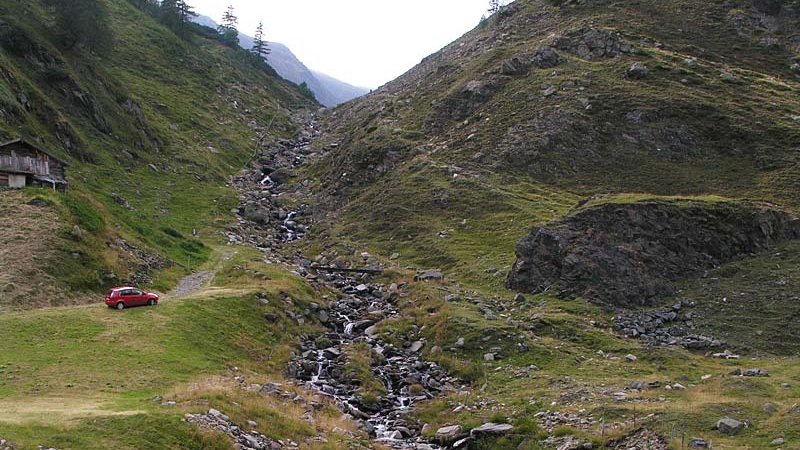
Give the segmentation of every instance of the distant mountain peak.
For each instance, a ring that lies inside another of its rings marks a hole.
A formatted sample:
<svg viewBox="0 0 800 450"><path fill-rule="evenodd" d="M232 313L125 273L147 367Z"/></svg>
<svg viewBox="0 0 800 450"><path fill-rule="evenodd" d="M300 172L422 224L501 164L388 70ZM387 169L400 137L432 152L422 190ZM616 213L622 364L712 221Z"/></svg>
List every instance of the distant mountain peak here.
<svg viewBox="0 0 800 450"><path fill-rule="evenodd" d="M280 76L296 84L306 83L315 96L318 102L327 107L333 107L368 93L370 89L351 85L321 72L311 70L285 45L275 42L269 42L271 52L267 60ZM218 24L210 17L201 15L194 18L195 23L212 28L216 28ZM251 48L253 44L253 37L240 33L240 46L247 49Z"/></svg>

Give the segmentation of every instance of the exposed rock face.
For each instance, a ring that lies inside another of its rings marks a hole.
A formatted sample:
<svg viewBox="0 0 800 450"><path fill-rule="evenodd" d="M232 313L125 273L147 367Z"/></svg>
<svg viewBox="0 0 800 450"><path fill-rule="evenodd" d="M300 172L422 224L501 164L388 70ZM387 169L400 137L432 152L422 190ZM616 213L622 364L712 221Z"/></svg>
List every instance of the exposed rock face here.
<svg viewBox="0 0 800 450"><path fill-rule="evenodd" d="M800 238L800 220L783 211L767 206L741 202L674 201L654 200L627 204L605 204L588 208L566 218L543 227L537 227L517 245L517 260L506 282L511 289L536 293L547 291L570 297L581 296L593 301L621 306L646 305L663 296L674 292L673 281L696 275L704 270L739 257L767 249L781 241Z"/></svg>
<svg viewBox="0 0 800 450"><path fill-rule="evenodd" d="M611 58L633 52L633 47L630 43L623 39L619 33L610 30L591 28L586 28L574 31L558 39L555 44L556 48L563 50L582 58L591 59Z"/></svg>

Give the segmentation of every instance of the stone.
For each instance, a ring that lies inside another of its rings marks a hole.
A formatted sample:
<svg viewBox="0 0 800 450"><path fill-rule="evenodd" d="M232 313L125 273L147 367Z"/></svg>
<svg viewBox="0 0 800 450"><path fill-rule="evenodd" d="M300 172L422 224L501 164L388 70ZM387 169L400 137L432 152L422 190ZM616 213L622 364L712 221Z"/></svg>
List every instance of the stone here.
<svg viewBox="0 0 800 450"><path fill-rule="evenodd" d="M780 446L785 444L785 439L781 437L777 438L770 442L772 446Z"/></svg>
<svg viewBox="0 0 800 450"><path fill-rule="evenodd" d="M717 422L716 427L719 432L723 434L730 435L735 435L739 433L745 426L743 422L728 417L721 419Z"/></svg>
<svg viewBox="0 0 800 450"><path fill-rule="evenodd" d="M461 433L462 429L460 425L452 425L439 428L435 435L436 440L442 444L445 445L449 444L455 441Z"/></svg>
<svg viewBox="0 0 800 450"><path fill-rule="evenodd" d="M768 414L773 414L777 412L777 408L775 404L770 402L763 404L762 409L763 411Z"/></svg>
<svg viewBox="0 0 800 450"><path fill-rule="evenodd" d="M633 362L637 361L638 358L636 356L632 354L629 354L625 356L625 359L629 362Z"/></svg>
<svg viewBox="0 0 800 450"><path fill-rule="evenodd" d="M751 368L753 369L748 369L743 372L741 376L748 377L769 377L769 373L765 370L758 368Z"/></svg>
<svg viewBox="0 0 800 450"><path fill-rule="evenodd" d="M541 46L535 53L532 61L533 65L538 68L551 68L559 65L562 61L561 57L552 47L546 46Z"/></svg>
<svg viewBox="0 0 800 450"><path fill-rule="evenodd" d="M327 323L329 320L329 316L326 310L320 310L318 313L318 317L321 323Z"/></svg>
<svg viewBox="0 0 800 450"><path fill-rule="evenodd" d="M734 75L728 72L724 72L720 74L720 78L725 82L730 83L734 83L738 80L737 79Z"/></svg>
<svg viewBox="0 0 800 450"><path fill-rule="evenodd" d="M456 302L461 301L461 295L457 294L450 294L445 297L445 301L450 302Z"/></svg>
<svg viewBox="0 0 800 450"><path fill-rule="evenodd" d="M293 175L290 169L283 168L279 168L270 174L270 178L274 184L279 185L286 184Z"/></svg>
<svg viewBox="0 0 800 450"><path fill-rule="evenodd" d="M498 424L489 422L471 430L470 434L473 436L492 435L499 435L508 433L513 430L513 426L509 424Z"/></svg>
<svg viewBox="0 0 800 450"><path fill-rule="evenodd" d="M526 301L526 300L525 296L521 293L517 293L514 298L514 302L517 303L525 303Z"/></svg>
<svg viewBox="0 0 800 450"><path fill-rule="evenodd" d="M630 384L628 388L632 390L637 390L641 391L645 389L645 383L640 381L635 381Z"/></svg>
<svg viewBox="0 0 800 450"><path fill-rule="evenodd" d="M421 341L416 341L410 346L409 351L413 353L417 353L418 352L424 347L425 343Z"/></svg>
<svg viewBox="0 0 800 450"><path fill-rule="evenodd" d="M458 347L463 347L465 344L465 340L463 337L459 337L456 342L455 345Z"/></svg>
<svg viewBox="0 0 800 450"><path fill-rule="evenodd" d="M403 436L401 432L397 430L393 430L386 435L385 438L391 440L399 440L403 438Z"/></svg>
<svg viewBox="0 0 800 450"><path fill-rule="evenodd" d="M83 237L83 232L79 226L75 225L72 229L70 233L70 236L73 240L78 241L82 241L84 236Z"/></svg>
<svg viewBox="0 0 800 450"><path fill-rule="evenodd" d="M626 71L627 78L632 79L643 79L649 76L650 72L649 68L644 64L640 62L636 62L629 67Z"/></svg>
<svg viewBox="0 0 800 450"><path fill-rule="evenodd" d="M427 270L422 272L421 272L415 276L415 279L419 281L438 281L443 280L444 274L439 270Z"/></svg>
<svg viewBox="0 0 800 450"><path fill-rule="evenodd" d="M511 76L522 76L527 75L529 71L530 63L526 62L522 60L518 57L515 57L504 61L501 66L500 73L504 75Z"/></svg>
<svg viewBox="0 0 800 450"><path fill-rule="evenodd" d="M489 362L495 361L496 357L497 356L493 353L487 353L483 355L484 361Z"/></svg>
<svg viewBox="0 0 800 450"><path fill-rule="evenodd" d="M555 86L549 86L549 87L545 89L543 93L545 97L550 97L556 94L557 94L558 90Z"/></svg>
<svg viewBox="0 0 800 450"><path fill-rule="evenodd" d="M262 225L270 224L269 223L271 219L271 214L269 209L260 206L254 205L248 205L244 207L242 213L242 217L249 221Z"/></svg>
<svg viewBox="0 0 800 450"><path fill-rule="evenodd" d="M694 437L690 440L689 444L689 448L692 449L697 449L708 448L709 445L707 440L706 440L702 438Z"/></svg>

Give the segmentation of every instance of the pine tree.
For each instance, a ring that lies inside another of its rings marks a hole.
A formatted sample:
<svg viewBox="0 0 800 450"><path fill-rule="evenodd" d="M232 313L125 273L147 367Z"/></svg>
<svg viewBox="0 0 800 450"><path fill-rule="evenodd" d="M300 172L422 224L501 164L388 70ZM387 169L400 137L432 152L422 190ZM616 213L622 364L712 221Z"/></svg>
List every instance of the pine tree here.
<svg viewBox="0 0 800 450"><path fill-rule="evenodd" d="M218 32L220 35L220 40L227 45L234 47L238 46L239 42L237 25L238 27L238 18L236 17L234 8L232 5L228 7L223 15L222 22L218 27Z"/></svg>
<svg viewBox="0 0 800 450"><path fill-rule="evenodd" d="M178 0L162 0L159 9L158 17L159 21L169 28L175 30L177 29L180 23L180 17L178 7Z"/></svg>
<svg viewBox="0 0 800 450"><path fill-rule="evenodd" d="M490 0L489 3L489 7L488 11L491 15L499 11L500 7L500 0Z"/></svg>
<svg viewBox="0 0 800 450"><path fill-rule="evenodd" d="M259 59L266 60L267 56L272 52L268 45L268 42L263 39L264 32L263 31L263 21L259 23L259 24L256 30L254 38L254 43L251 52L256 55Z"/></svg>
<svg viewBox="0 0 800 450"><path fill-rule="evenodd" d="M179 17L182 24L185 24L191 21L192 18L197 16L197 13L194 12L193 7L188 4L185 0L178 0L176 4Z"/></svg>

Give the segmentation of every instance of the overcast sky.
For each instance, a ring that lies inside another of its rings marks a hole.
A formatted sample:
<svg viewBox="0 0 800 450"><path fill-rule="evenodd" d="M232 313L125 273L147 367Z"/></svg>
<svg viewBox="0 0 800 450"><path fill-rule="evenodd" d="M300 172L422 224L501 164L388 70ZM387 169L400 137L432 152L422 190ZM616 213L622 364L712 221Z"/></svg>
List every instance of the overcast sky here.
<svg viewBox="0 0 800 450"><path fill-rule="evenodd" d="M266 40L284 43L311 69L323 72L348 83L369 88L375 88L397 77L418 63L424 57L440 49L476 26L489 5L487 0L187 0L199 14L206 15L219 22L227 5L233 5L239 18L241 32L252 36L259 20L264 20Z"/></svg>

